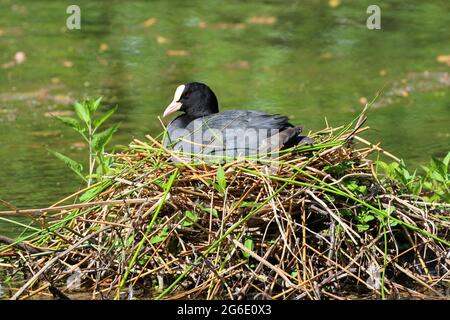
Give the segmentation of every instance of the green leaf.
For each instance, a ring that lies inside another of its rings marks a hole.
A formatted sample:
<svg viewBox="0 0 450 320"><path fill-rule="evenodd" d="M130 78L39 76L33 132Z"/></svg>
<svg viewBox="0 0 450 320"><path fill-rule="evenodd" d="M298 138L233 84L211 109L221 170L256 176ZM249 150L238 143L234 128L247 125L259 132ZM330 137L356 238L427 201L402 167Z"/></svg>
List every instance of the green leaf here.
<svg viewBox="0 0 450 320"><path fill-rule="evenodd" d="M250 237L245 237L244 246L251 251L253 251L254 247L254 243L252 238ZM243 252L243 256L248 259L250 256L250 254L244 251Z"/></svg>
<svg viewBox="0 0 450 320"><path fill-rule="evenodd" d="M367 192L367 187L365 185L361 185L360 187L359 185L357 190L361 193L363 193L363 194Z"/></svg>
<svg viewBox="0 0 450 320"><path fill-rule="evenodd" d="M102 171L104 171L104 167L106 167L106 166L102 157L95 157L96 160L99 165L96 167L95 174L98 177L100 177L106 174L107 173Z"/></svg>
<svg viewBox="0 0 450 320"><path fill-rule="evenodd" d="M390 219L388 220L389 222L389 226L394 227L398 225L398 221Z"/></svg>
<svg viewBox="0 0 450 320"><path fill-rule="evenodd" d="M447 173L450 169L449 165L450 163L450 152L448 152L448 153L445 157L442 162L444 163L447 168Z"/></svg>
<svg viewBox="0 0 450 320"><path fill-rule="evenodd" d="M11 283L12 279L13 279L11 275L9 275L3 278L3 283L7 283L7 284Z"/></svg>
<svg viewBox="0 0 450 320"><path fill-rule="evenodd" d="M343 161L343 162L336 164L332 165L328 165L324 167L324 171L328 172L329 173L340 175L344 173L347 169L351 168L354 163L354 161Z"/></svg>
<svg viewBox="0 0 450 320"><path fill-rule="evenodd" d="M164 241L167 237L169 233L169 229L168 228L164 228L161 232L161 233L151 238L150 241L151 244L155 244Z"/></svg>
<svg viewBox="0 0 450 320"><path fill-rule="evenodd" d="M436 171L432 172L431 177L431 178L437 181L442 182L444 183L445 181L445 177L440 174L439 172Z"/></svg>
<svg viewBox="0 0 450 320"><path fill-rule="evenodd" d="M411 190L414 195L419 195L421 193L422 189L422 180L419 180L419 181L412 185Z"/></svg>
<svg viewBox="0 0 450 320"><path fill-rule="evenodd" d="M447 175L447 167L444 162L434 157L432 157L432 163L433 167L435 167L440 177L442 177L442 180L439 181L444 182Z"/></svg>
<svg viewBox="0 0 450 320"><path fill-rule="evenodd" d="M102 97L99 97L98 99L94 101L90 101L88 105L88 110L89 108L90 115L93 115L98 108L102 99Z"/></svg>
<svg viewBox="0 0 450 320"><path fill-rule="evenodd" d="M114 125L114 126L94 135L92 141L92 146L94 150L98 151L102 151L107 144L108 144L112 137L115 132L117 131L118 125Z"/></svg>
<svg viewBox="0 0 450 320"><path fill-rule="evenodd" d="M126 240L125 243L125 247L129 247L133 242L134 240L135 234L131 234Z"/></svg>
<svg viewBox="0 0 450 320"><path fill-rule="evenodd" d="M254 202L248 202L244 201L242 202L241 202L239 206L241 208L250 207L254 207L258 204Z"/></svg>
<svg viewBox="0 0 450 320"><path fill-rule="evenodd" d="M90 122L90 115L89 110L85 103L80 103L76 102L74 106L76 113L80 120L84 121L87 124L91 123Z"/></svg>
<svg viewBox="0 0 450 320"><path fill-rule="evenodd" d="M185 214L185 219L182 224L183 227L188 227L193 225L198 219L198 217L196 213L191 211L186 211Z"/></svg>
<svg viewBox="0 0 450 320"><path fill-rule="evenodd" d="M426 189L431 190L432 188L432 183L428 181L427 181L423 183L423 187Z"/></svg>
<svg viewBox="0 0 450 320"><path fill-rule="evenodd" d="M216 176L217 186L217 188L216 188L219 192L224 193L226 188L226 179L224 170L222 166L220 165L219 165Z"/></svg>
<svg viewBox="0 0 450 320"><path fill-rule="evenodd" d="M362 221L360 222L367 223L375 219L375 217L371 215L364 215L360 220Z"/></svg>
<svg viewBox="0 0 450 320"><path fill-rule="evenodd" d="M369 225L365 224L358 224L357 227L358 231L361 232L367 231L369 229Z"/></svg>
<svg viewBox="0 0 450 320"><path fill-rule="evenodd" d="M103 183L96 187L90 189L83 193L79 198L80 202L86 202L91 200L101 193L104 190L113 183L110 181L105 181L105 183Z"/></svg>
<svg viewBox="0 0 450 320"><path fill-rule="evenodd" d="M344 217L353 217L353 213L352 210L346 208L342 208L341 210L340 208L340 214Z"/></svg>
<svg viewBox="0 0 450 320"><path fill-rule="evenodd" d="M344 182L345 187L349 189L351 191L357 191L360 186L359 186L357 181L355 180L352 180Z"/></svg>
<svg viewBox="0 0 450 320"><path fill-rule="evenodd" d="M78 120L70 117L66 117L56 116L56 118L62 122L75 130L80 133L84 133L85 129L86 128L83 128Z"/></svg>
<svg viewBox="0 0 450 320"><path fill-rule="evenodd" d="M153 181L153 185L154 184L160 188L160 189L164 189L165 185L165 182L161 179L156 179Z"/></svg>
<svg viewBox="0 0 450 320"><path fill-rule="evenodd" d="M117 111L118 107L119 106L116 106L107 112L100 118L96 120L95 121L95 128L97 128L101 126L106 120L110 118L110 116L114 114Z"/></svg>
<svg viewBox="0 0 450 320"><path fill-rule="evenodd" d="M424 199L425 201L433 203L431 202L440 202L441 199L440 199L439 195L435 194L429 197L425 196Z"/></svg>
<svg viewBox="0 0 450 320"><path fill-rule="evenodd" d="M212 208L204 207L199 204L198 207L203 211L207 213L212 215L213 217L218 218L219 218L219 216L217 210L214 208Z"/></svg>
<svg viewBox="0 0 450 320"><path fill-rule="evenodd" d="M150 243L153 244L159 243L165 240L166 238L166 236L163 236L157 235L155 236L150 239Z"/></svg>
<svg viewBox="0 0 450 320"><path fill-rule="evenodd" d="M428 174L430 170L428 167L421 165L422 169Z"/></svg>
<svg viewBox="0 0 450 320"><path fill-rule="evenodd" d="M376 167L377 165L377 171L379 168L383 170L385 174L389 174L389 165L386 163L380 160L376 161L375 160Z"/></svg>
<svg viewBox="0 0 450 320"><path fill-rule="evenodd" d="M385 211L387 216L390 216L395 212L396 208L395 206L392 206L388 207ZM373 212L372 210L371 212Z"/></svg>
<svg viewBox="0 0 450 320"><path fill-rule="evenodd" d="M83 170L83 166L79 163L64 155L58 152L52 150L48 150L59 159L61 160L72 170L84 180L86 181L85 177L84 177L82 172Z"/></svg>
<svg viewBox="0 0 450 320"><path fill-rule="evenodd" d="M143 256L142 258L138 259L139 266L140 265L142 266L147 265L148 260L149 262L149 257L147 256Z"/></svg>

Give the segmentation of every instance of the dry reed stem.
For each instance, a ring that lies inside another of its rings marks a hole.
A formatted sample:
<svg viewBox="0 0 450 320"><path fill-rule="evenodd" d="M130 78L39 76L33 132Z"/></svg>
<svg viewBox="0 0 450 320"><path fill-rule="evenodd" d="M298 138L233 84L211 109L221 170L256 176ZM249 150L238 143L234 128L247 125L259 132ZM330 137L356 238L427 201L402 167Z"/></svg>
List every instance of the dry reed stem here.
<svg viewBox="0 0 450 320"><path fill-rule="evenodd" d="M107 178L114 183L90 202L66 205L61 204L82 194L82 190L47 208L5 211L0 215L39 214L47 229L32 235L12 247L11 240L0 247L1 265L13 266L15 271L33 270L34 274L11 298L27 298L43 292L54 283L59 283L63 292L70 296L71 291L62 285L78 268L83 286L93 297L110 298L117 294L129 261L144 240L144 245L120 295L125 299L133 289L144 297L159 295L177 280L178 285L164 295L165 299L254 299L258 298L283 299L347 299L352 291L378 298L382 292L393 297L403 294L441 299L449 278L448 247L426 234L448 239L450 226L448 222L429 213L428 208L436 206L416 198L407 198L382 184L367 156L378 151L398 161L389 153L357 136L368 128L362 126L365 119L360 119L354 128L342 133L343 128L327 128L312 135L326 146L318 148L303 146L282 155L271 164L250 161L227 163L223 166L226 178L226 191L216 191L218 165L212 164L175 164L170 160L178 156L147 135L148 143L136 140L129 150L112 155L118 170L116 175ZM179 169L179 176L170 190L156 223L144 239L145 231L164 192L164 185L173 171ZM362 216L371 212L365 203L390 213L393 217L370 220L365 231L360 230ZM346 183L352 180L375 190L373 194L350 191ZM353 139L365 143L369 147L358 148L350 144ZM402 223L420 228L427 233L415 232ZM384 269L384 288L380 287L378 278ZM346 164L341 174L329 169ZM414 280L414 287L403 281L405 277ZM391 227L394 216L401 225ZM378 277L371 272L376 267Z"/></svg>

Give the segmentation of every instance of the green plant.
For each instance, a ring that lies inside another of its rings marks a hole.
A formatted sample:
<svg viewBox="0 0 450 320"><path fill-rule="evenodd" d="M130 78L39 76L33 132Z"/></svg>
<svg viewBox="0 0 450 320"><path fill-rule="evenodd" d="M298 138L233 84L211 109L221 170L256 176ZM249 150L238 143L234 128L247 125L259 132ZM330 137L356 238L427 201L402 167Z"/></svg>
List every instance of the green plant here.
<svg viewBox="0 0 450 320"><path fill-rule="evenodd" d="M82 164L56 151L50 150L51 153L61 160L73 171L85 181L90 186L94 179L98 180L110 170L112 160L105 156L105 147L110 141L114 133L117 131L118 125L115 125L100 132L98 132L103 123L113 115L117 111L117 106L98 116L96 115L102 99L101 97L94 101L88 100L81 103L77 102L73 106L78 119L71 117L56 116L61 122L70 127L79 134L87 142L89 149L89 167L87 175L84 173Z"/></svg>
<svg viewBox="0 0 450 320"><path fill-rule="evenodd" d="M185 227L191 227L198 219L198 215L194 212L189 210L185 212L185 218L183 222L182 221L182 226Z"/></svg>
<svg viewBox="0 0 450 320"><path fill-rule="evenodd" d="M244 239L244 246L251 251L255 250L254 249L254 242L252 237L250 236L245 236ZM251 258L250 257L250 254L248 252L244 251L242 251L243 256L247 259Z"/></svg>
<svg viewBox="0 0 450 320"><path fill-rule="evenodd" d="M376 161L377 168L382 170L387 181L388 182L397 184L401 188L406 190L404 191L411 193L415 195L419 195L421 193L423 184L423 177L417 175L417 169L412 174L408 171L405 164L403 160L399 162L386 163L382 161Z"/></svg>
<svg viewBox="0 0 450 320"><path fill-rule="evenodd" d="M441 201L450 202L450 153L449 151L442 161L432 156L431 162L429 167L423 166L422 167L426 174L424 178L423 184L423 188L426 192L426 196L429 201Z"/></svg>
<svg viewBox="0 0 450 320"><path fill-rule="evenodd" d="M396 161L389 164L382 161L376 161L377 169L381 169L385 181L398 187L414 195L418 195L423 196L425 200L432 202L437 201L450 201L450 151L442 160L432 157L430 164L430 166L421 166L425 174L419 174L416 169L413 173L408 171L403 160L398 163Z"/></svg>
<svg viewBox="0 0 450 320"><path fill-rule="evenodd" d="M223 194L225 192L226 188L226 183L227 185L225 173L223 167L220 165L219 165L216 176L216 179L217 183L215 184L215 188L218 192Z"/></svg>
<svg viewBox="0 0 450 320"><path fill-rule="evenodd" d="M364 185L359 182L359 181L355 179L351 179L349 180L345 180L343 184L347 189L355 193L359 194L363 194L367 193L367 186Z"/></svg>

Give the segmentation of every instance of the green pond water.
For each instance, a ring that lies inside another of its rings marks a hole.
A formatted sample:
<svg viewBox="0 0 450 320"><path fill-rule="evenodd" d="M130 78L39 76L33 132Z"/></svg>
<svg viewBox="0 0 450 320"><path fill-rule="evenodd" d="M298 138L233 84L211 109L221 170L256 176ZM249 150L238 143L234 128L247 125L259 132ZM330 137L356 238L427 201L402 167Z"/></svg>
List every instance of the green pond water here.
<svg viewBox="0 0 450 320"><path fill-rule="evenodd" d="M367 8L373 1L98 1L31 0L16 1L0 0L0 198L22 208L47 206L78 189L83 185L65 165L48 153L48 149L57 150L85 163L86 150L78 137L52 117L51 113L64 114L72 110L71 103L82 98L104 96L105 108L119 104L119 110L111 122L121 122L120 130L112 141L112 145L126 145L134 138L144 139L145 133L154 135L162 131L158 119L169 102L177 85L194 80L208 83L216 93L222 109L248 108L289 115L292 123L305 125L305 131L323 129L325 117L334 126L344 124L356 116L366 100L370 101L383 89L370 112L368 123L373 129L364 136L415 166L427 163L431 156L443 157L450 148L450 81L445 56L450 55L450 1L376 1L381 8L381 30L366 29ZM74 2L81 7L81 30L67 30L66 25L66 8ZM11 233L13 228L0 220L0 233Z"/></svg>

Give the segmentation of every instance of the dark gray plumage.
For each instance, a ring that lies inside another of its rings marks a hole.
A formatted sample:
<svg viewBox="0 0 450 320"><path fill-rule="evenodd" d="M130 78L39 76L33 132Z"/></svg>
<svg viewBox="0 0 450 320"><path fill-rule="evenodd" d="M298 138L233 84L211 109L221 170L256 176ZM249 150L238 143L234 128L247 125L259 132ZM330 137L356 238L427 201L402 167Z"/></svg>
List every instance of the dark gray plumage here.
<svg viewBox="0 0 450 320"><path fill-rule="evenodd" d="M230 110L218 113L218 105L216 96L208 86L200 83L189 83L177 88L174 99L165 111L164 115L177 111L184 111L184 113L172 121L168 126L168 135L163 144L175 150L204 155L233 157L248 156L277 151L282 148L290 147L298 143L303 139L300 135L302 127L295 127L289 123L286 116L268 114L263 112L251 110Z"/></svg>

